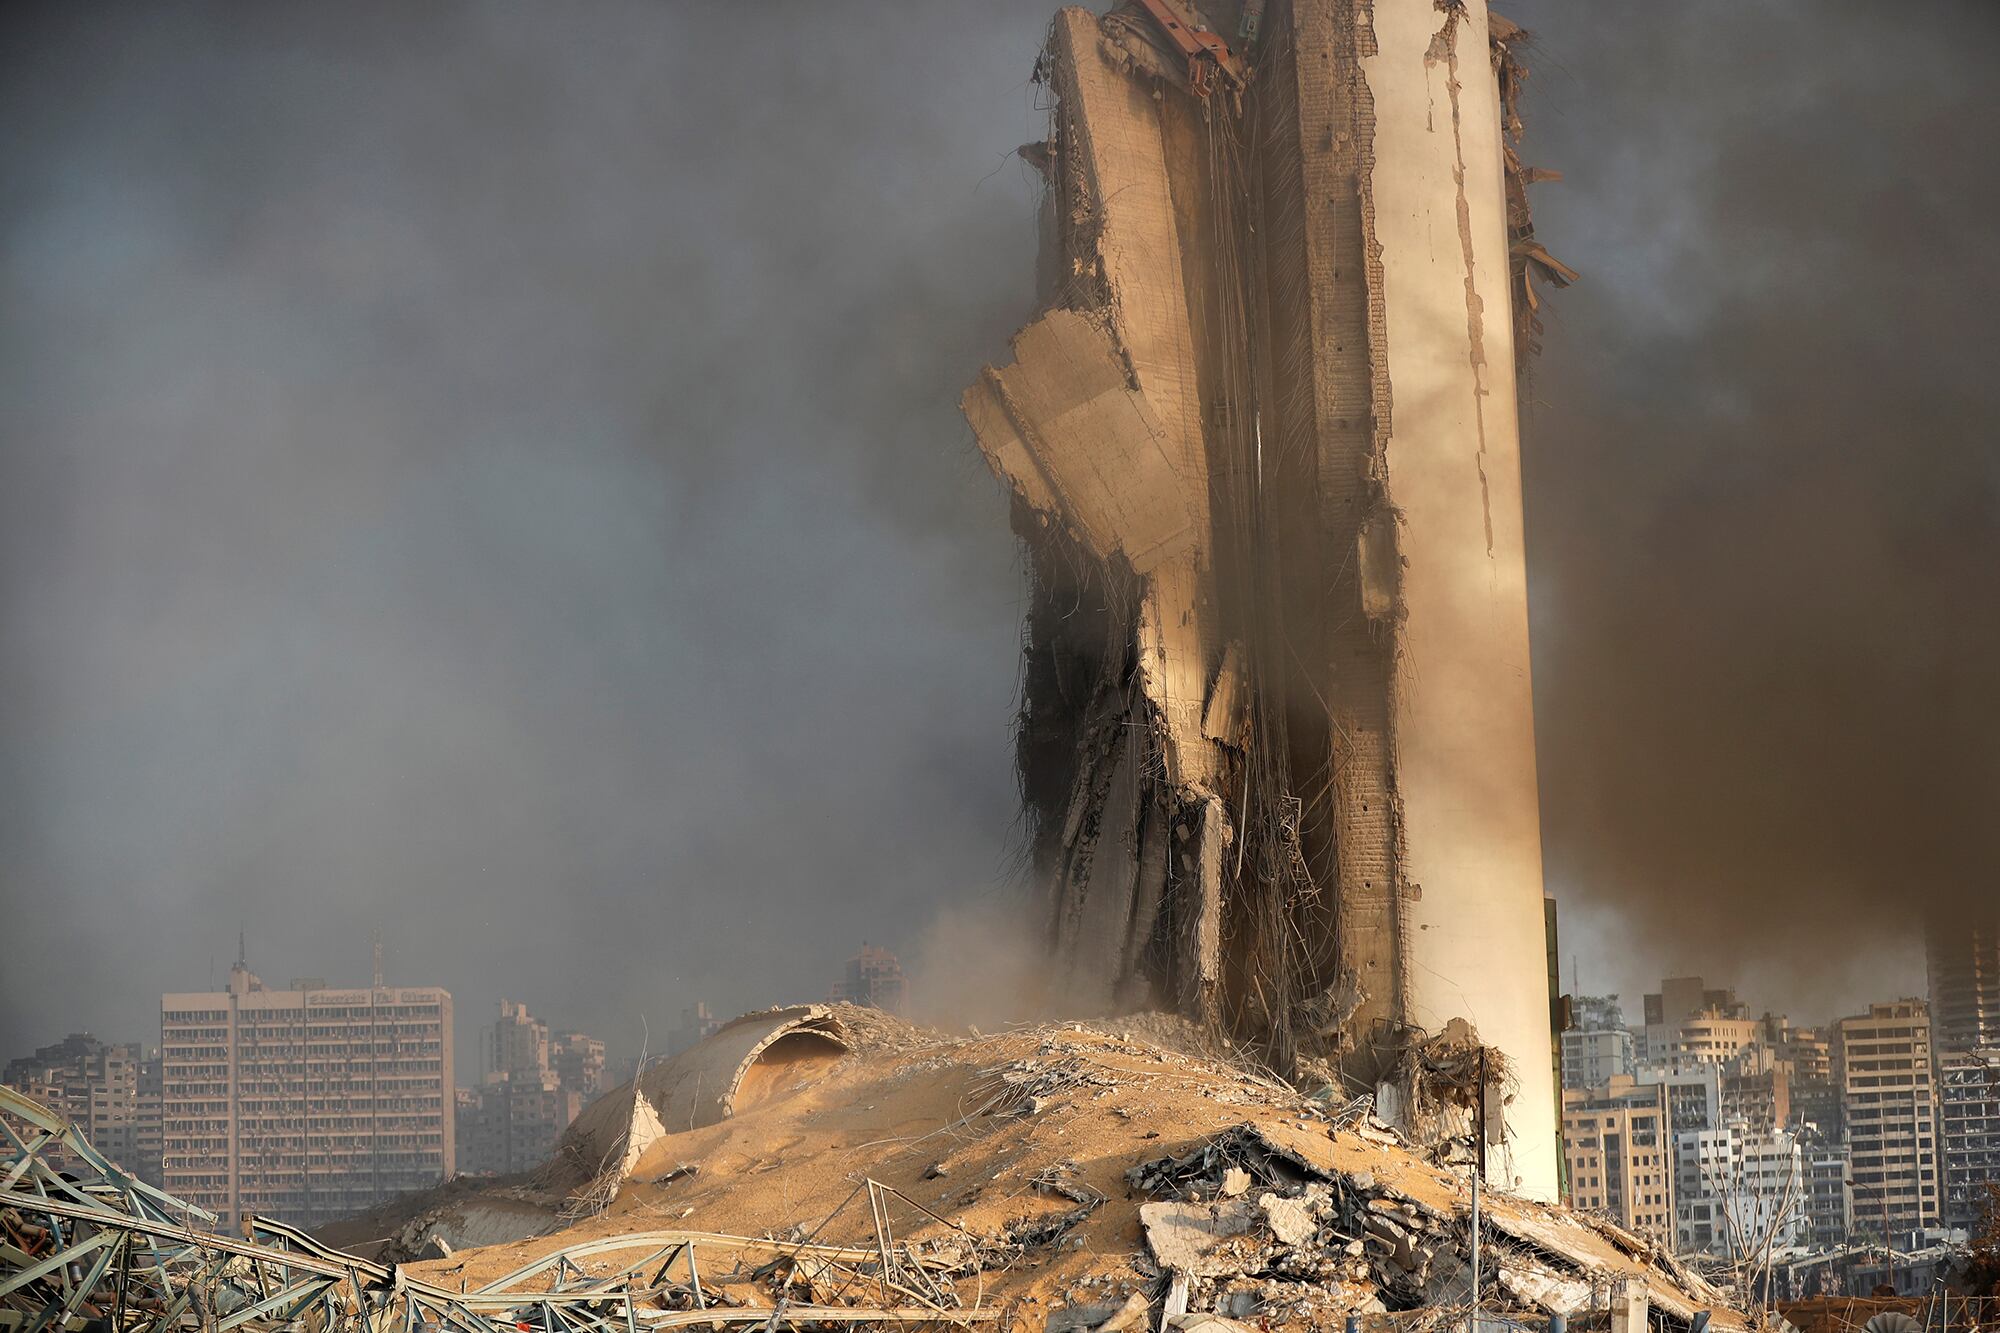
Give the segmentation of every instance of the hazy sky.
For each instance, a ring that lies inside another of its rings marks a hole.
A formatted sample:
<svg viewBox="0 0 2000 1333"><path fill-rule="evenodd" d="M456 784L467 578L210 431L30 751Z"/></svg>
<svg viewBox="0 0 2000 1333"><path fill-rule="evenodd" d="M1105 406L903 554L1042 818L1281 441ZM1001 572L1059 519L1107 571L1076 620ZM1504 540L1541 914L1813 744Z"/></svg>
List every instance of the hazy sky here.
<svg viewBox="0 0 2000 1333"><path fill-rule="evenodd" d="M1004 504L955 412L957 391L1031 311L1035 182L1009 151L1044 129L1028 77L1050 5L979 0L830 4L14 5L0 40L0 765L0 1057L86 1026L109 1038L154 1040L160 991L203 988L229 964L240 926L266 979L362 980L379 930L392 981L448 985L466 1036L503 995L630 1049L701 997L721 1010L819 995L864 938L916 953L936 910L1009 892L1017 832L1010 741L1022 596ZM1541 237L1587 277L1556 298L1525 424L1548 867L1593 990L1700 967L1759 1002L1815 1012L1921 984L1909 942L1920 899L1993 902L2000 723L2000 506L1995 319L2000 19L1980 5L1574 4L1512 6L1538 33L1525 157L1567 173L1536 192Z"/></svg>

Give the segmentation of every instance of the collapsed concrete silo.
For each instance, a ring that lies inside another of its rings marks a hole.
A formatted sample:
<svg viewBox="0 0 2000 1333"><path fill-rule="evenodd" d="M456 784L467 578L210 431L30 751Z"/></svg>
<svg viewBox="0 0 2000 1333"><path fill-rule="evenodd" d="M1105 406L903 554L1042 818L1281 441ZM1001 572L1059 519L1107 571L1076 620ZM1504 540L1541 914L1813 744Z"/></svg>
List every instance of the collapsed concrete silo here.
<svg viewBox="0 0 2000 1333"><path fill-rule="evenodd" d="M1557 1190L1556 1128L1530 682L1515 375L1516 350L1533 334L1534 280L1570 277L1534 243L1510 143L1513 28L1474 0L1300 0L1182 8L1173 0L1141 0L1103 16L1068 8L1057 15L1036 74L1053 95L1049 140L1022 150L1046 175L1040 314L963 398L981 450L1009 487L1032 578L1018 760L1058 981L1080 1008L1168 1004L1264 1045L1288 1067L1325 1059L1358 1087L1383 1087L1407 1119L1466 1111L1462 1089L1427 1085L1442 1029L1457 1018L1492 1055L1492 1177L1545 1199Z"/></svg>

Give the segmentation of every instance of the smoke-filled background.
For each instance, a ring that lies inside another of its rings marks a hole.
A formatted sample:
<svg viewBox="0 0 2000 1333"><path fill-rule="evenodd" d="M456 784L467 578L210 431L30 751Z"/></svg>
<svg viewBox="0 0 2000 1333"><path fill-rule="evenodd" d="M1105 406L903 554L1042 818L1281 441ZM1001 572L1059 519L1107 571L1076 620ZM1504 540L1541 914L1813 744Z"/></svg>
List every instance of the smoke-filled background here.
<svg viewBox="0 0 2000 1333"><path fill-rule="evenodd" d="M2000 9L1983 4L1711 3L1578 5L1539 0L1508 10L1539 31L1524 159L1565 169L1566 181L1535 188L1539 235L1588 276L1553 300L1546 354L1533 373L1524 441L1544 822L1550 882L1572 914L1587 987L1595 968L1628 998L1662 972L1703 970L1755 1001L1823 1015L1832 1007L1921 991L1920 915L2000 914L2000 277L1993 232L2000 210Z"/></svg>
<svg viewBox="0 0 2000 1333"><path fill-rule="evenodd" d="M503 995L632 1050L700 998L723 1010L820 995L864 938L902 950L942 994L946 973L1004 987L1015 975L984 923L1005 912L1017 832L1010 746L1022 597L1003 501L955 415L957 390L1030 313L1036 183L1008 151L1043 131L1029 74L1048 3L529 6L497 3L10 8L0 41L0 813L0 1055L88 1026L110 1039L151 1039L160 993L219 981L243 928L266 979L362 980L379 930L391 980L453 989L467 1077L472 1029ZM1587 279L1555 299L1525 425L1548 869L1587 988L1626 993L1686 969L1808 1018L1922 986L1912 933L1923 904L1993 904L2000 607L1993 161L2000 161L2000 17L1976 5L1537 3L1510 10L1538 31L1525 157L1568 174L1536 191L1540 236Z"/></svg>

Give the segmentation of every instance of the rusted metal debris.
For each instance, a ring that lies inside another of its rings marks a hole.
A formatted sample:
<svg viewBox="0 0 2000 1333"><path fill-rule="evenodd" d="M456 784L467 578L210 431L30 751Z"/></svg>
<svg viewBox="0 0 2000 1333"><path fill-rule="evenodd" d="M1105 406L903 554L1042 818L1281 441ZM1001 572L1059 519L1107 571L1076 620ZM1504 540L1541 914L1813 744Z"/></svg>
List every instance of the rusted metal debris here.
<svg viewBox="0 0 2000 1333"><path fill-rule="evenodd" d="M1223 38L1208 29L1173 0L1136 0L1187 61L1187 78L1191 90L1199 97L1207 97L1212 89L1214 76L1219 73L1239 94L1247 82L1244 66Z"/></svg>

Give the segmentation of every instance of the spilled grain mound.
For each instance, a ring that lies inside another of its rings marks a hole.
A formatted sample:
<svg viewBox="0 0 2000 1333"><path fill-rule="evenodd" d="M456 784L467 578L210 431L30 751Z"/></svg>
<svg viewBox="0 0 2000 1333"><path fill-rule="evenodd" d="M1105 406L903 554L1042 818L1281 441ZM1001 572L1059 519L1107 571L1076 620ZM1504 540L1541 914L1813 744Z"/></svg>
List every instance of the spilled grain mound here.
<svg viewBox="0 0 2000 1333"><path fill-rule="evenodd" d="M1469 1296L1469 1176L1463 1167L1425 1160L1368 1117L1366 1104L1311 1097L1231 1060L1174 1020L1150 1019L961 1036L925 1032L873 1014L845 1026L846 1053L764 1064L728 1119L659 1136L644 1147L602 1210L550 1233L411 1265L426 1280L475 1287L540 1257L582 1242L677 1229L872 1247L884 1241L970 1247L974 1276L958 1278L959 1296L1038 1326L1052 1314L1063 1328L1119 1327L1188 1309L1251 1317L1270 1327L1337 1328L1347 1315L1457 1305ZM1583 1314L1634 1282L1667 1327L1712 1308L1724 1329L1737 1323L1718 1294L1643 1239L1591 1219L1488 1193L1484 1296L1508 1309ZM799 1279L750 1266L705 1277L707 1299L767 1307Z"/></svg>

